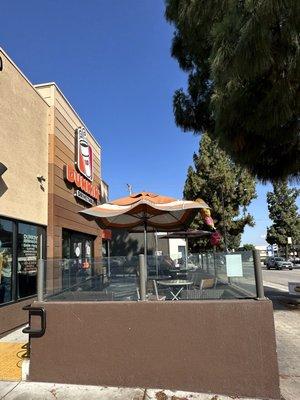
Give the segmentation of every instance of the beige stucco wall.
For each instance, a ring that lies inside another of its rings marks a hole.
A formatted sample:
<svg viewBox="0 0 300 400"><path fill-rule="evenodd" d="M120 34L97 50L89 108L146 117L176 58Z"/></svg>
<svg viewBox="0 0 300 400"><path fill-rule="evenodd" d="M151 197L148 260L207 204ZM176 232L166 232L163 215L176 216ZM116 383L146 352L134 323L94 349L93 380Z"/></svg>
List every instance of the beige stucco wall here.
<svg viewBox="0 0 300 400"><path fill-rule="evenodd" d="M0 162L6 165L8 169L0 179L0 216L5 216L40 224L47 225L48 181L48 141L47 128L49 107L26 78L0 48L0 53L3 63L3 69L0 73ZM37 175L43 175L46 179L42 189L37 179Z"/></svg>

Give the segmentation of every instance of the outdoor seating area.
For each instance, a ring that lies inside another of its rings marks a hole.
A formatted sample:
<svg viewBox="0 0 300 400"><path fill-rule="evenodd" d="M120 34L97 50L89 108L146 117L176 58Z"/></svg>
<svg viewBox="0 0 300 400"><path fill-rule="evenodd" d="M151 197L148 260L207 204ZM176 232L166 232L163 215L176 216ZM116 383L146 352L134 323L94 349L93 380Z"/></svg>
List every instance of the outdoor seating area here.
<svg viewBox="0 0 300 400"><path fill-rule="evenodd" d="M254 263L252 252L244 252L229 255L224 253L193 254L192 258L198 262L175 268L175 264L169 256L149 256L147 262L147 271L145 279L145 301L160 301L214 300L245 298L253 298L257 297L255 278ZM55 260L51 262L51 266L54 270L54 279L48 280L46 276L44 297L45 301L142 301L141 290L141 274L138 257L115 257L111 260L107 257L100 260L91 260L87 269L76 260ZM240 261L239 270L235 262ZM45 261L44 269L50 261Z"/></svg>

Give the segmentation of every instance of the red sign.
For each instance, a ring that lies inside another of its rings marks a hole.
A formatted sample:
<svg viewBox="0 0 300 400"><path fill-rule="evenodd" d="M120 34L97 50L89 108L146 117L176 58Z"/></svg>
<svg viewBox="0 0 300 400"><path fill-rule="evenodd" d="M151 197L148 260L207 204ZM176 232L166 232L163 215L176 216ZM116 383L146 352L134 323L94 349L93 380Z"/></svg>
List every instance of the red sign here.
<svg viewBox="0 0 300 400"><path fill-rule="evenodd" d="M66 180L71 183L74 183L76 187L80 189L87 194L93 198L98 201L100 197L100 192L97 186L93 184L86 179L79 173L75 170L73 166L67 164L66 169Z"/></svg>
<svg viewBox="0 0 300 400"><path fill-rule="evenodd" d="M106 230L102 230L102 239L111 240L112 238L112 231L108 229L104 229Z"/></svg>
<svg viewBox="0 0 300 400"><path fill-rule="evenodd" d="M77 153L76 166L79 172L83 175L89 180L92 181L93 179L93 152L91 147L88 142L88 136L86 131L84 127L77 128Z"/></svg>

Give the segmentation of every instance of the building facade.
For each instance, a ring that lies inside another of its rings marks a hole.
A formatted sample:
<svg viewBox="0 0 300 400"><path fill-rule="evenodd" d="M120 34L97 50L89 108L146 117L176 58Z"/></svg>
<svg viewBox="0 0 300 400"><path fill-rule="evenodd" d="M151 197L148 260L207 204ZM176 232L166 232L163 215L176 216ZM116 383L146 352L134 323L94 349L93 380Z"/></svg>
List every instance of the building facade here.
<svg viewBox="0 0 300 400"><path fill-rule="evenodd" d="M106 199L108 187L101 179L101 147L55 83L51 83L33 86L2 49L0 49L2 69L0 73L0 258L0 335L25 321L26 315L22 310L23 306L30 303L36 294L37 270L37 260L41 257L48 260L75 259L77 269L84 265L91 269L90 260L100 258L102 254L102 232L97 223L81 215L80 211ZM47 285L51 286L56 277L50 261L48 262L47 275Z"/></svg>
<svg viewBox="0 0 300 400"><path fill-rule="evenodd" d="M47 258L76 258L75 250L79 247L84 256L99 258L101 254L101 231L96 222L88 220L78 212L92 205L96 205L100 200L101 180L100 154L102 149L54 82L49 84L35 85L36 89L49 105L48 132L48 205L47 248Z"/></svg>

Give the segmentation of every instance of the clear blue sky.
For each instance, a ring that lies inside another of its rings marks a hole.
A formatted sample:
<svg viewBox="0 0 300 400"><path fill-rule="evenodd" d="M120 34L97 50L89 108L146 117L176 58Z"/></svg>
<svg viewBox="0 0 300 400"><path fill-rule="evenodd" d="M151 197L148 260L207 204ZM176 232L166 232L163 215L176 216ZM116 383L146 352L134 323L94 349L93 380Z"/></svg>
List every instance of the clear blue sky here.
<svg viewBox="0 0 300 400"><path fill-rule="evenodd" d="M110 199L127 195L126 183L131 183L134 191L146 190L181 198L187 169L192 162L193 151L197 151L199 138L182 132L175 125L172 110L172 98L174 90L186 86L186 76L179 68L176 61L170 57L170 48L173 30L164 19L164 0L25 0L1 0L0 44L25 74L32 83L55 81L102 146L102 159L103 179L110 185ZM265 195L270 186L258 185L258 199L253 202L250 208L256 218L257 226L246 230L243 241L258 244L264 244L265 227L268 223Z"/></svg>

